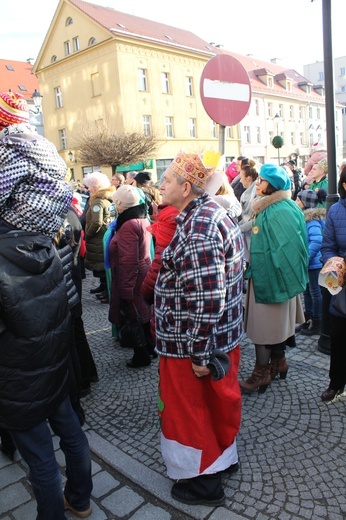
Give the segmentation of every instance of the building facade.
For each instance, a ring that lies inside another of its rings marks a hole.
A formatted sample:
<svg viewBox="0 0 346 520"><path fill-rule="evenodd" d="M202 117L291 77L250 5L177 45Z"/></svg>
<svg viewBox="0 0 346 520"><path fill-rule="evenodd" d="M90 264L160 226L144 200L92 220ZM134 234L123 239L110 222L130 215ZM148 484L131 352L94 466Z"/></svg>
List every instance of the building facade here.
<svg viewBox="0 0 346 520"><path fill-rule="evenodd" d="M90 171L90 165L79 163L75 137L88 126L94 124L105 124L116 133L133 132L153 133L160 144L152 164L153 176L159 177L180 149L198 153L208 150L219 151L219 128L205 112L200 96L200 79L205 64L216 54L229 53L241 62L249 74L252 90L252 101L248 114L239 124L225 129L225 163L240 155L252 156L261 161L281 161L293 154L298 155L302 166L306 162L312 142L325 139L325 117L323 89L317 89L298 73L275 64L235 54L213 46L190 32L88 3L81 0L60 0L58 6L34 67L43 97L43 109L46 137L54 142L77 180ZM272 146L272 138L278 133L284 138L284 146L279 151ZM112 169L101 167L110 176Z"/></svg>
<svg viewBox="0 0 346 520"><path fill-rule="evenodd" d="M336 102L342 105L342 110L341 119L339 118L340 112L336 111L336 119L335 123L336 127L336 145L339 149L341 145L340 140L340 131L342 128L342 143L343 151L342 156L346 158L346 56L345 56L334 59L334 85ZM304 66L304 75L314 83L324 86L325 82L324 63L323 61L319 61Z"/></svg>

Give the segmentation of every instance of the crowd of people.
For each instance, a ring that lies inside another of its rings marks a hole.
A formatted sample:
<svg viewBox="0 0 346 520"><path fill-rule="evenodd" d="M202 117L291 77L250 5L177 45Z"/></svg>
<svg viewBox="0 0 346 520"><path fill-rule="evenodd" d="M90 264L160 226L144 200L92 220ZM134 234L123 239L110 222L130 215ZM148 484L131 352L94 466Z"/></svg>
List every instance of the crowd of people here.
<svg viewBox="0 0 346 520"><path fill-rule="evenodd" d="M1 93L0 98L0 242L0 335L1 341L0 372L0 422L1 450L11 458L17 448L30 469L30 479L37 502L37 519L64 520L67 509L79 517L89 517L92 486L89 446L83 430L84 412L81 401L98 379L98 371L84 331L82 304L82 282L87 269L98 282L90 291L101 304L107 305L113 336L119 343L133 329L132 357L125 364L130 370L148 367L157 357L160 376L158 386L162 454L169 477L175 481L170 494L178 501L192 505L220 506L226 501L221 479L223 472L235 473L239 467L236 441L241 419L242 393L264 393L274 378L286 379L289 367L285 355L286 348L295 346L295 334L318 335L321 329L322 295L319 283L322 266L333 257L346 257L346 165L341 168L338 187L340 199L325 215L328 184L328 164L326 155L319 159L304 176L291 157L282 165L267 163L260 165L250 158L240 155L226 172L218 168L218 156L208 162L204 156L180 151L165 171L157 188L149 171L115 173L110 180L101 170L87 174L74 194L66 179L66 167L53 144L41 137L29 123L27 105L19 94ZM343 392L346 381L344 338L345 317L334 309L332 298L330 310L331 337L330 384L320 399L330 402ZM255 347L254 369L246 380L238 382L241 342L244 331ZM59 439L66 458L66 480L64 492L48 424ZM87 189L88 201L83 211L77 194Z"/></svg>

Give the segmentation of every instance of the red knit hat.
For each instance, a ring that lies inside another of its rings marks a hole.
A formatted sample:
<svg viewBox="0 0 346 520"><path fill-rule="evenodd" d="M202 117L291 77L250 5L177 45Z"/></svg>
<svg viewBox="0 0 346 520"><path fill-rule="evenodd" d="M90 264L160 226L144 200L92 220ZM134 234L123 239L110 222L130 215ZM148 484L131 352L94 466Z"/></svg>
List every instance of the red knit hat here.
<svg viewBox="0 0 346 520"><path fill-rule="evenodd" d="M0 93L0 129L14 124L23 123L29 123L29 108L24 98L21 94L9 91Z"/></svg>

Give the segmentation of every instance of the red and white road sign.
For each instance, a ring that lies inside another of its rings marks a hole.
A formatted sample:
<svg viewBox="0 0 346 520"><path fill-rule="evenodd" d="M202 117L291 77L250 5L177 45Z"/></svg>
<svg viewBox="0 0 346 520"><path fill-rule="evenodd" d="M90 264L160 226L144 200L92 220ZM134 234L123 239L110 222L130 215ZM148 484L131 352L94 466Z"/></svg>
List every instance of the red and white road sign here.
<svg viewBox="0 0 346 520"><path fill-rule="evenodd" d="M251 100L251 83L247 72L241 63L235 58L229 55L222 54L214 57L206 64L203 70L200 83L200 92L201 98L204 108L213 121L224 126L231 126L240 122L246 115L250 106Z"/></svg>

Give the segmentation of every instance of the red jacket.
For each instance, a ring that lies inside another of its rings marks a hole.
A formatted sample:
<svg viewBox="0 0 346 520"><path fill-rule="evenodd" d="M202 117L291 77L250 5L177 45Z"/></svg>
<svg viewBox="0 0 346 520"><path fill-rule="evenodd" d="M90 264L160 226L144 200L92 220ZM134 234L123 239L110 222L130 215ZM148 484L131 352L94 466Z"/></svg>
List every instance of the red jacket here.
<svg viewBox="0 0 346 520"><path fill-rule="evenodd" d="M169 244L175 232L176 226L175 218L179 213L177 209L171 206L160 206L156 221L156 222L147 228L153 235L155 239L155 253L154 258L143 282L141 288L141 294L146 301L151 305L154 301L154 291L156 280L161 264L161 255L163 251ZM155 332L154 315L151 322L151 333L154 339L155 337Z"/></svg>

